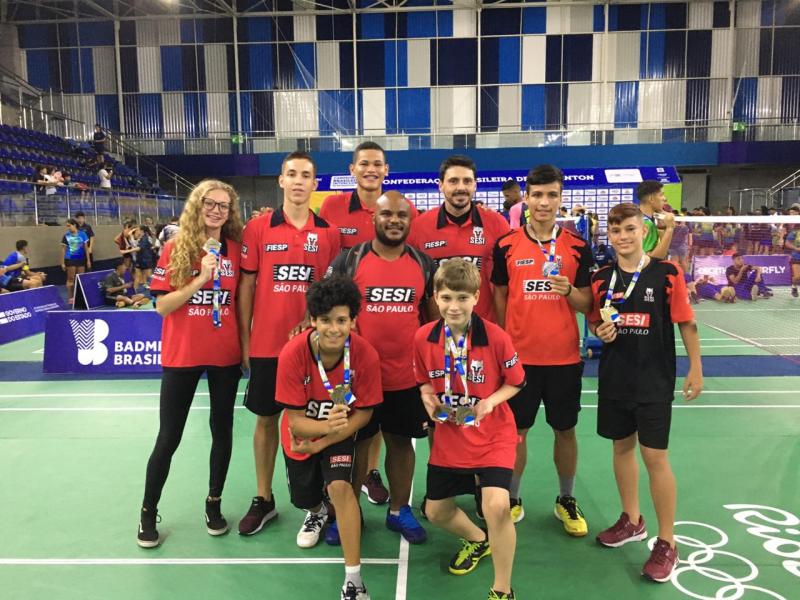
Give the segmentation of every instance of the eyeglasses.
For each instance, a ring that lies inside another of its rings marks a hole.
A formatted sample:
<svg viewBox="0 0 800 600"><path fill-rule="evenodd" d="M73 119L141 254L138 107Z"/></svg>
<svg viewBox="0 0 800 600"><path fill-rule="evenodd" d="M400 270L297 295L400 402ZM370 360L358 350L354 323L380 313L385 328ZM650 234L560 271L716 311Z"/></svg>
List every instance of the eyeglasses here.
<svg viewBox="0 0 800 600"><path fill-rule="evenodd" d="M209 198L202 198L203 207L207 210L210 211L216 207L221 213L225 213L229 212L231 204L228 202L219 202Z"/></svg>

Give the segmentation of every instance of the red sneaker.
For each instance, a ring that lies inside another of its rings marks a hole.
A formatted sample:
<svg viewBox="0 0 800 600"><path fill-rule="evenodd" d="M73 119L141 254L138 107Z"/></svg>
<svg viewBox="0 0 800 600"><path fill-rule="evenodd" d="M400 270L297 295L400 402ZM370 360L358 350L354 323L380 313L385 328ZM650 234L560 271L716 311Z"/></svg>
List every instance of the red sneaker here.
<svg viewBox="0 0 800 600"><path fill-rule="evenodd" d="M679 561L677 545L673 549L669 543L657 537L656 543L647 562L645 564L642 571L642 575L646 578L659 583L667 582L670 578Z"/></svg>
<svg viewBox="0 0 800 600"><path fill-rule="evenodd" d="M623 512L617 522L611 527L599 533L596 538L599 543L607 547L619 547L627 543L646 539L647 533L643 518L640 514L639 522L636 526L631 522L627 513Z"/></svg>

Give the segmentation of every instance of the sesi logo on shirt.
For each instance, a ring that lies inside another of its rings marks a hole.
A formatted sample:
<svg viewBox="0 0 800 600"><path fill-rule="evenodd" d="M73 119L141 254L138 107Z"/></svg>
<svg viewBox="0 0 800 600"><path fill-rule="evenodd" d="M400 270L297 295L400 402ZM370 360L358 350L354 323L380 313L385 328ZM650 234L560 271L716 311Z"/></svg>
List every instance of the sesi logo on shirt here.
<svg viewBox="0 0 800 600"><path fill-rule="evenodd" d="M415 302L415 289L408 287L376 287L366 287L366 302L407 303Z"/></svg>
<svg viewBox="0 0 800 600"><path fill-rule="evenodd" d="M470 238L469 243L475 245L485 245L486 243L483 227L479 226L474 226L472 235Z"/></svg>
<svg viewBox="0 0 800 600"><path fill-rule="evenodd" d="M642 328L650 328L650 315L646 313L620 313L618 323L619 327Z"/></svg>
<svg viewBox="0 0 800 600"><path fill-rule="evenodd" d="M277 264L273 266L273 279L277 282L312 282L314 279L314 266L299 264Z"/></svg>
<svg viewBox="0 0 800 600"><path fill-rule="evenodd" d="M482 383L485 381L484 366L483 360L470 360L470 380L476 383Z"/></svg>
<svg viewBox="0 0 800 600"><path fill-rule="evenodd" d="M213 300L214 290L210 289L204 289L196 291L189 299L187 304L191 305L213 305ZM230 305L231 301L231 295L229 290L221 290L219 299L221 305Z"/></svg>
<svg viewBox="0 0 800 600"><path fill-rule="evenodd" d="M475 265L480 272L482 265L482 257L476 256L455 256L453 257L440 258L436 262L437 268L449 260L453 258L459 258L463 260L471 263Z"/></svg>
<svg viewBox="0 0 800 600"><path fill-rule="evenodd" d="M304 246L304 251L311 253L318 253L318 234L314 232L309 232L307 235L306 243Z"/></svg>

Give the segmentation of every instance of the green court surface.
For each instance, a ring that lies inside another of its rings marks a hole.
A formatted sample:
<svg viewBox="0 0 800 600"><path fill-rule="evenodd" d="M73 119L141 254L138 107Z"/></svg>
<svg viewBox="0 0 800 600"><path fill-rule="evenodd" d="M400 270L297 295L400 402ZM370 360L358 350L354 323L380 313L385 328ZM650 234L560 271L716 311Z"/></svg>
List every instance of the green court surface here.
<svg viewBox="0 0 800 600"><path fill-rule="evenodd" d="M289 504L282 459L278 459L274 487L280 517L255 537L243 538L234 533L215 539L207 534L202 513L208 475L208 393L202 381L160 505L162 544L158 549L140 550L135 539L146 464L158 428L158 378L101 380L37 377L15 381L16 363L41 363L43 338L36 336L0 347L0 369L13 369L0 386L0 505L4 508L0 553L0 597L17 600L234 598L239 599L338 598L343 572L340 549L323 544L305 551L294 544L303 514ZM583 409L578 428L580 455L576 494L590 527L588 538L569 539L552 513L558 486L552 463L552 435L543 420L531 431L528 468L521 488L527 517L516 526L518 538L513 580L517 599L533 599L800 599L800 366L786 377L744 376L735 367L706 378L703 396L690 404L675 396L670 452L679 487L677 534L682 562L671 583L649 584L638 575L648 553L644 542L614 550L599 547L593 536L616 520L620 512L611 463L611 444L595 435L597 379L584 378ZM445 568L459 542L426 524L430 538L425 545L409 546L384 527L385 509L362 500L366 525L362 536L363 575L374 600L484 600L493 575L489 558L467 577L451 576ZM770 305L748 320L747 307L703 303L697 308L704 357L760 356L793 365L799 351L798 305ZM239 404L235 413L234 450L222 509L234 529L255 492L251 444L254 417ZM424 493L427 442L418 442L413 506L418 507ZM643 513L655 536L655 517L642 468L641 493ZM464 496L459 502L474 516L473 499ZM752 319L762 324L747 330Z"/></svg>

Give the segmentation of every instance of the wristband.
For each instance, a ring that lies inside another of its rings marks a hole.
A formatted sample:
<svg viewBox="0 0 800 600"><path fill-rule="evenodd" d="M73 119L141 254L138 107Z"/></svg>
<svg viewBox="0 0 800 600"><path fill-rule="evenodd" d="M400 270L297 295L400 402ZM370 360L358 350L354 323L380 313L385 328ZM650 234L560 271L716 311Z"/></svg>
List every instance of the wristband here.
<svg viewBox="0 0 800 600"><path fill-rule="evenodd" d="M569 296L571 293L573 288L572 284L568 284L569 286L569 288L567 292L564 296L565 298Z"/></svg>

